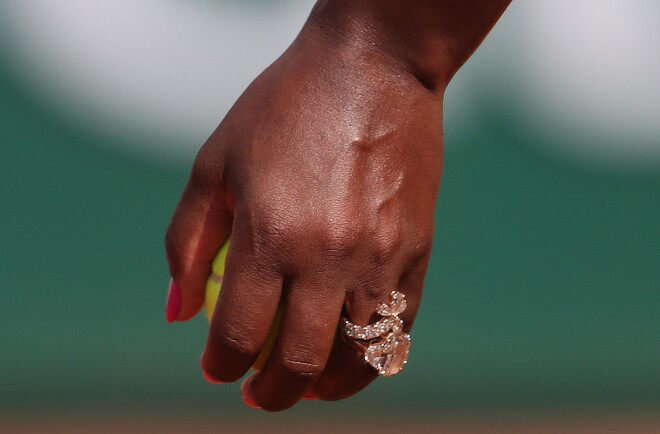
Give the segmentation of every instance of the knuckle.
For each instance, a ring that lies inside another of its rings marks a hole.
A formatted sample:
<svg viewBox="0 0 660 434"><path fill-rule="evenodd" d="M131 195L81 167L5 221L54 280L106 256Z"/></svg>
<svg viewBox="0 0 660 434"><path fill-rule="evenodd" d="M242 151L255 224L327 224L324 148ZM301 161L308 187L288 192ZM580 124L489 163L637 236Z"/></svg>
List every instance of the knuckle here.
<svg viewBox="0 0 660 434"><path fill-rule="evenodd" d="M353 251L357 246L361 231L360 225L350 221L339 222L332 222L324 225L319 229L320 233L320 240L324 253L331 257L335 257L340 260Z"/></svg>
<svg viewBox="0 0 660 434"><path fill-rule="evenodd" d="M385 283L383 276L376 276L370 278L362 283L355 291L357 297L360 301L360 304L371 305L376 301L381 301L391 288Z"/></svg>
<svg viewBox="0 0 660 434"><path fill-rule="evenodd" d="M260 209L253 214L253 231L256 238L260 241L276 238L281 236L283 229L283 225L282 220L272 213L264 209Z"/></svg>
<svg viewBox="0 0 660 434"><path fill-rule="evenodd" d="M248 338L247 334L240 332L237 330L232 328L220 330L215 330L212 328L210 334L215 343L230 350L231 351L244 356L252 356L259 352L260 348L255 341Z"/></svg>
<svg viewBox="0 0 660 434"><path fill-rule="evenodd" d="M283 241L289 237L291 224L287 219L284 213L272 206L261 203L252 208L249 217L245 220L250 226L251 235L255 247L268 251L280 248L284 245Z"/></svg>
<svg viewBox="0 0 660 434"><path fill-rule="evenodd" d="M386 228L379 231L372 240L372 258L377 265L384 265L390 263L395 258L401 247L403 238L401 232L396 228Z"/></svg>
<svg viewBox="0 0 660 434"><path fill-rule="evenodd" d="M282 368L287 376L304 377L318 377L322 372L324 367L322 363L321 363L313 357L298 357L284 356L281 361Z"/></svg>
<svg viewBox="0 0 660 434"><path fill-rule="evenodd" d="M431 251L433 243L433 230L429 231L426 231L420 234L413 238L411 249L412 253L414 257L423 257L428 255Z"/></svg>

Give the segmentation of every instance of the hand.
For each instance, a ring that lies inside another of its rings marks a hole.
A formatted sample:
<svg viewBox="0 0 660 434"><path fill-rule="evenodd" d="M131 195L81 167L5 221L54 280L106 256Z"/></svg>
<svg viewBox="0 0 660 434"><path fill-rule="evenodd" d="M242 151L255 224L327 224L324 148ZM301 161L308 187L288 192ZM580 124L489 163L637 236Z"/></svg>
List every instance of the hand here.
<svg viewBox="0 0 660 434"><path fill-rule="evenodd" d="M197 155L190 180L174 215L165 241L174 284L167 312L171 319L186 320L197 314L204 300L204 289L213 258L230 234L232 239L222 289L201 362L206 375L225 383L237 380L247 372L263 346L279 305L284 307L276 343L262 371L249 378L242 389L246 400L267 410L283 410L310 393L319 399L334 400L351 396L369 384L378 375L355 348L335 336L342 311L356 324L365 325L378 319L376 308L393 289L405 293L409 306L402 316L405 332L410 330L418 309L433 236L433 214L440 181L442 153L442 96L446 82L430 86L388 51L375 46L360 31L349 36L327 28L324 21L310 20L292 46L248 88Z"/></svg>

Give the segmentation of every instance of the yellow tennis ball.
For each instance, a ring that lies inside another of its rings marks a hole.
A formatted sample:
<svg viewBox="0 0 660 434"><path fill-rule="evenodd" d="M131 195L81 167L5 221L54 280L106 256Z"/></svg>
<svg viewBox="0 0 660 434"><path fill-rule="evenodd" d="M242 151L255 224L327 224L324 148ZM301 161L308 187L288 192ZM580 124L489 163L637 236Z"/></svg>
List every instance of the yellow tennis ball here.
<svg viewBox="0 0 660 434"><path fill-rule="evenodd" d="M205 293L204 309L207 319L211 322L217 303L222 285L222 280L225 273L225 265L230 242L227 240L218 253L215 258L212 265L212 272L207 281ZM261 370L267 359L273 347L277 334L282 312L282 306L280 306L276 314L267 339L260 353L252 367L256 370Z"/></svg>
<svg viewBox="0 0 660 434"><path fill-rule="evenodd" d="M205 295L204 307L207 319L210 321L216 306L222 284L222 279L224 275L226 259L229 246L229 239L222 247L216 256L212 264L212 272L207 281Z"/></svg>

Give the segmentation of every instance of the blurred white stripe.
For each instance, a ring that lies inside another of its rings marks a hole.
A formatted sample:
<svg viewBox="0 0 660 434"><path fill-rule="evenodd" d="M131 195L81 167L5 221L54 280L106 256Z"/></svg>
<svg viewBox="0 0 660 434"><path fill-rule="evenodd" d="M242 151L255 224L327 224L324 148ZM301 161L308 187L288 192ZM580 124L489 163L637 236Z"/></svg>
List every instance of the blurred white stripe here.
<svg viewBox="0 0 660 434"><path fill-rule="evenodd" d="M191 156L251 80L289 45L304 21L314 0L291 0L254 2L230 1L120 0L110 1L58 0L5 0L0 5L0 13L9 24L2 31L12 49L12 62L22 79L54 109L73 120L113 136L146 137L145 143L157 143L157 154L177 158L181 155ZM465 126L476 120L472 114L481 97L489 96L518 111L512 115L551 139L554 150L588 161L614 162L634 167L660 163L660 123L657 119L660 106L660 27L654 21L660 14L660 4L652 0L532 0L515 2L485 44L460 74L448 94L447 120Z"/></svg>
<svg viewBox="0 0 660 434"><path fill-rule="evenodd" d="M617 0L530 0L515 1L473 60L468 64L459 80L467 93L487 95L515 108L514 116L546 138L552 152L560 152L563 156L585 162L634 168L657 168L660 163L660 27L656 22L660 14L660 3L654 0L621 1Z"/></svg>
<svg viewBox="0 0 660 434"><path fill-rule="evenodd" d="M13 48L13 60L21 77L55 108L80 121L113 135L145 136L145 143L158 143L156 151L176 157L182 153L190 156L214 128L247 85L291 43L311 9L314 0L295 0L263 2L223 1L125 0L99 1L75 0L6 0L0 15L7 15L9 26L5 30Z"/></svg>

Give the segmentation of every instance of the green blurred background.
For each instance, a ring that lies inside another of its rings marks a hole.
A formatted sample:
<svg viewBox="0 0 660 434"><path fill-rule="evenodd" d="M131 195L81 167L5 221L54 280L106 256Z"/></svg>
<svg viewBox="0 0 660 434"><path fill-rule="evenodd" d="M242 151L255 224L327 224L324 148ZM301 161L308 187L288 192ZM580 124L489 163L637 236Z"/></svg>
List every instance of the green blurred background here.
<svg viewBox="0 0 660 434"><path fill-rule="evenodd" d="M516 86L520 70L498 43L511 35L499 27L452 85L447 96L445 172L436 215L437 235L409 363L403 375L378 382L357 397L338 403L305 402L283 415L263 416L241 406L237 385L211 386L203 381L197 363L205 338L205 321L202 317L185 324L165 325L164 308L168 275L163 248L164 232L187 177L195 149L213 128L169 134L170 125L158 117L122 127L123 118L104 112L103 100L97 101L98 120L90 120L88 107L51 82L27 68L21 39L4 26L0 64L0 226L2 290L0 297L0 415L92 414L214 415L223 420L294 421L312 417L328 418L328 424L356 419L355 407L370 410L383 406L432 422L446 415L616 409L650 412L660 409L660 221L660 134L634 138L625 131L608 139L571 129L551 118L551 129L571 132L566 136L549 134L542 112L530 123L522 85ZM209 118L218 121L248 81L283 49L301 22L295 21L281 35L282 45L254 55L254 65L239 72L247 81L223 100ZM595 145L576 157L556 150L573 147L570 140L611 142L634 154L634 142L641 142L651 151L632 161ZM256 2L214 2L216 13L228 10L248 24L259 8L275 8ZM494 80L484 67L493 61L515 76L510 82ZM499 26L513 29L522 14L512 9ZM173 53L170 60L182 76L187 72ZM17 12L16 2L4 2L0 10ZM220 67L231 71L233 59L229 55ZM660 83L646 83L655 96ZM255 45L269 36L254 34ZM186 141L187 148L171 144Z"/></svg>

